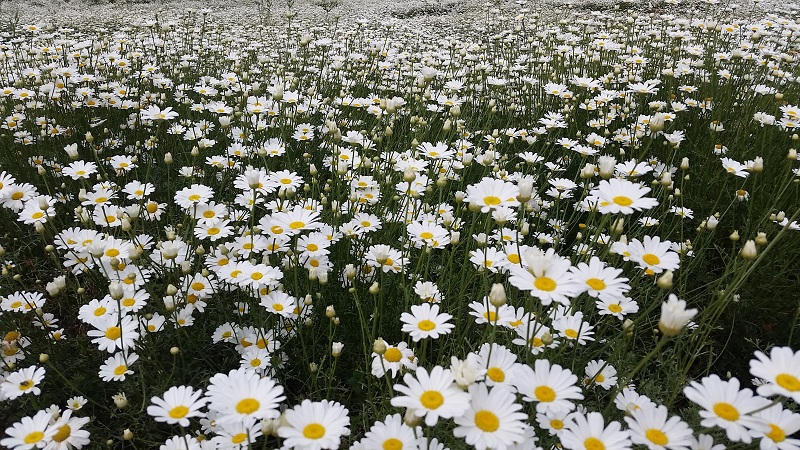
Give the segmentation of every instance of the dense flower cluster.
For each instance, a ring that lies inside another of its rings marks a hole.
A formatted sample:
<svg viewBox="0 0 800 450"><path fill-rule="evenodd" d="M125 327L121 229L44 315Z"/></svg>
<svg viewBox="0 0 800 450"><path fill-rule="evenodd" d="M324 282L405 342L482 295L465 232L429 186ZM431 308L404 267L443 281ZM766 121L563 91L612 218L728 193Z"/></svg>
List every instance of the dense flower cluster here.
<svg viewBox="0 0 800 450"><path fill-rule="evenodd" d="M723 309L773 242L800 230L790 190L800 176L795 147L800 118L795 36L800 30L797 21L774 16L752 21L631 15L619 26L620 15L582 12L559 24L535 22L522 1L488 39L469 32L431 40L396 20L294 28L257 27L276 39L267 43L249 27L214 28L206 11L174 21L148 19L111 33L31 24L0 36L1 141L0 220L41 247L53 272L46 281L27 279L14 257L27 251L16 241L2 252L0 406L16 413L0 443L13 450L82 448L122 439L170 450L273 448L395 450L473 447L479 449L713 449L758 441L762 450L799 450L800 353L780 344L756 353L750 365L756 391L713 374L689 380L690 370ZM713 241L716 228L730 227L735 250L725 284L692 286L704 251L721 247ZM642 374L657 357L674 365L672 398ZM79 357L85 371L75 383L54 355ZM682 416L670 410L680 392L700 411ZM122 420L135 429L109 438ZM693 338L660 353L688 332ZM45 408L40 397L62 402ZM738 228L750 235L740 246ZM748 112L744 121L728 108Z"/></svg>

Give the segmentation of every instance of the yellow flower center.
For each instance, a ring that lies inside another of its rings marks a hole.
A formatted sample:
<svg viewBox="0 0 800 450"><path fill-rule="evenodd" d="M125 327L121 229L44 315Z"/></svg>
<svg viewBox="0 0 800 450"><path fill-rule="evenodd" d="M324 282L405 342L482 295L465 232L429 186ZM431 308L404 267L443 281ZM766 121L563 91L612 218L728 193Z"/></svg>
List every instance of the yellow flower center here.
<svg viewBox="0 0 800 450"><path fill-rule="evenodd" d="M287 184L287 185L292 183L292 180L288 178L283 178L279 181L283 184Z"/></svg>
<svg viewBox="0 0 800 450"><path fill-rule="evenodd" d="M622 311L622 307L618 304L611 304L608 306L608 310L615 314L620 312Z"/></svg>
<svg viewBox="0 0 800 450"><path fill-rule="evenodd" d="M122 375L123 374L127 371L127 366L125 365L120 365L114 369L114 374L118 376Z"/></svg>
<svg viewBox="0 0 800 450"><path fill-rule="evenodd" d="M508 256L507 254L507 258L511 263L515 264L519 264L520 260L520 256L517 254L509 254Z"/></svg>
<svg viewBox="0 0 800 450"><path fill-rule="evenodd" d="M110 224L116 222L117 219L116 216L108 215L105 218L107 223Z"/></svg>
<svg viewBox="0 0 800 450"><path fill-rule="evenodd" d="M395 438L390 438L385 441L382 445L382 449L385 450L402 450L403 446L403 442Z"/></svg>
<svg viewBox="0 0 800 450"><path fill-rule="evenodd" d="M444 398L439 391L432 390L428 390L423 393L420 398L420 401L423 407L433 410L439 408L444 402Z"/></svg>
<svg viewBox="0 0 800 450"><path fill-rule="evenodd" d="M579 335L577 331L573 329L566 329L564 332L564 334L568 337L572 339L576 339L578 336Z"/></svg>
<svg viewBox="0 0 800 450"><path fill-rule="evenodd" d="M487 311L483 313L483 317L490 322L495 322L497 319L497 315L495 312L491 311Z"/></svg>
<svg viewBox="0 0 800 450"><path fill-rule="evenodd" d="M538 386L534 391L534 395L538 401L543 402L551 402L555 400L556 394L554 390L548 386Z"/></svg>
<svg viewBox="0 0 800 450"><path fill-rule="evenodd" d="M398 362L402 359L402 352L398 349L393 347L388 349L387 349L385 353L384 354L384 358L388 361L393 363Z"/></svg>
<svg viewBox="0 0 800 450"><path fill-rule="evenodd" d="M420 233L420 238L425 239L430 239L434 237L435 236L431 233L427 231Z"/></svg>
<svg viewBox="0 0 800 450"><path fill-rule="evenodd" d="M221 230L220 229L216 227L211 227L213 228L209 228L207 231L208 234L213 236L219 234Z"/></svg>
<svg viewBox="0 0 800 450"><path fill-rule="evenodd" d="M554 419L550 421L550 425L553 429L558 430L559 430L563 429L564 425L563 421L558 419Z"/></svg>
<svg viewBox="0 0 800 450"><path fill-rule="evenodd" d="M12 200L19 200L24 197L24 193L20 192L14 192L11 196Z"/></svg>
<svg viewBox="0 0 800 450"><path fill-rule="evenodd" d="M101 316L107 312L106 308L101 306L95 310L93 314L97 317Z"/></svg>
<svg viewBox="0 0 800 450"><path fill-rule="evenodd" d="M250 361L250 365L253 367L258 367L261 365L262 361L258 358L255 358Z"/></svg>
<svg viewBox="0 0 800 450"><path fill-rule="evenodd" d="M19 384L19 389L22 391L26 391L32 387L34 386L34 384L33 380L26 380L20 383Z"/></svg>
<svg viewBox="0 0 800 450"><path fill-rule="evenodd" d="M184 417L188 414L189 410L186 406L180 405L171 409L168 413L171 418L175 419L179 419Z"/></svg>
<svg viewBox="0 0 800 450"><path fill-rule="evenodd" d="M430 331L434 329L435 327L435 323L429 320L423 320L418 323L418 328L423 331Z"/></svg>
<svg viewBox="0 0 800 450"><path fill-rule="evenodd" d="M311 243L313 244L308 244L306 248L307 248L307 250L312 252L320 250L319 249L319 247L315 244Z"/></svg>
<svg viewBox="0 0 800 450"><path fill-rule="evenodd" d="M503 370L496 367L492 367L487 370L487 376L493 381L499 383L503 382L505 378L505 374Z"/></svg>
<svg viewBox="0 0 800 450"><path fill-rule="evenodd" d="M107 339L114 340L119 339L121 335L121 330L118 326L113 326L106 329L105 336Z"/></svg>
<svg viewBox="0 0 800 450"><path fill-rule="evenodd" d="M195 282L191 284L191 288L194 290L198 291L202 291L205 287L203 283L199 282Z"/></svg>
<svg viewBox="0 0 800 450"><path fill-rule="evenodd" d="M58 442L62 442L71 436L71 427L66 424L60 427L59 426L57 433L52 437L53 441Z"/></svg>
<svg viewBox="0 0 800 450"><path fill-rule="evenodd" d="M314 439L314 440L322 438L325 434L325 427L320 424L316 423L312 423L305 426L303 430L303 436L308 439Z"/></svg>
<svg viewBox="0 0 800 450"><path fill-rule="evenodd" d="M602 441L593 437L589 437L584 442L584 446L586 450L605 450L605 446Z"/></svg>
<svg viewBox="0 0 800 450"><path fill-rule="evenodd" d="M40 211L36 211L38 212L33 213L31 217L34 219L39 219L43 217L44 215L44 213Z"/></svg>
<svg viewBox="0 0 800 450"><path fill-rule="evenodd" d="M153 214L157 212L158 208L158 204L154 202L152 202L147 204L146 209L149 214Z"/></svg>
<svg viewBox="0 0 800 450"><path fill-rule="evenodd" d="M485 196L483 200L486 205L495 206L495 205L499 205L501 203L501 199L499 197L493 196Z"/></svg>
<svg viewBox="0 0 800 450"><path fill-rule="evenodd" d="M604 281L598 278L590 278L585 281L585 282L589 287L596 291L600 291L606 288L606 285Z"/></svg>
<svg viewBox="0 0 800 450"><path fill-rule="evenodd" d="M253 272L255 273L251 274L251 279L252 279L257 281L263 278L263 274L259 272Z"/></svg>
<svg viewBox="0 0 800 450"><path fill-rule="evenodd" d="M275 303L274 305L273 303L273 309L277 311L283 311L284 307L283 305L279 303Z"/></svg>
<svg viewBox="0 0 800 450"><path fill-rule="evenodd" d="M236 411L240 414L250 414L256 411L261 407L259 401L253 398L245 398L237 403L236 408L235 406Z"/></svg>
<svg viewBox="0 0 800 450"><path fill-rule="evenodd" d="M485 432L492 432L496 431L499 427L499 420L497 416L493 413L486 410L482 410L475 413L474 421L476 426L480 429Z"/></svg>
<svg viewBox="0 0 800 450"><path fill-rule="evenodd" d="M777 443L781 442L785 440L785 433L782 428L774 424L769 424L770 428L770 432L766 433L766 437L770 438L772 440Z"/></svg>
<svg viewBox="0 0 800 450"><path fill-rule="evenodd" d="M243 245L243 249L248 250L252 250L254 246L252 243L246 243L244 244Z"/></svg>
<svg viewBox="0 0 800 450"><path fill-rule="evenodd" d="M724 419L728 421L737 421L740 415L737 409L732 405L728 403L724 402L719 402L714 405L713 410L715 414Z"/></svg>
<svg viewBox="0 0 800 450"><path fill-rule="evenodd" d="M119 256L120 252L118 249L111 248L113 249L108 249L105 253L106 256L113 258Z"/></svg>
<svg viewBox="0 0 800 450"><path fill-rule="evenodd" d="M216 213L212 210L208 210L203 212L203 217L206 218L210 218L208 219L215 217Z"/></svg>
<svg viewBox="0 0 800 450"><path fill-rule="evenodd" d="M34 444L42 440L44 436L44 433L40 431L34 431L25 436L24 441L27 444Z"/></svg>
<svg viewBox="0 0 800 450"><path fill-rule="evenodd" d="M775 380L778 385L787 390L791 392L795 392L800 391L800 379L790 374L782 373L777 375Z"/></svg>
<svg viewBox="0 0 800 450"><path fill-rule="evenodd" d="M101 196L102 197L97 197L95 201L97 203L103 203L107 201L108 200L107 197Z"/></svg>
<svg viewBox="0 0 800 450"><path fill-rule="evenodd" d="M188 196L188 200L192 202L196 202L200 200L201 198L202 197L198 194L193 194Z"/></svg>
<svg viewBox="0 0 800 450"><path fill-rule="evenodd" d="M550 292L556 289L557 284L553 279L548 277L543 276L537 278L534 282L534 286L538 289L542 291Z"/></svg>
<svg viewBox="0 0 800 450"><path fill-rule="evenodd" d="M632 199L626 196L617 196L612 199L614 203L620 206L626 207L631 205L633 203Z"/></svg>
<svg viewBox="0 0 800 450"><path fill-rule="evenodd" d="M651 265L657 265L661 262L660 261L659 257L654 254L650 253L649 253L642 255L642 259L646 264Z"/></svg>
<svg viewBox="0 0 800 450"><path fill-rule="evenodd" d="M645 437L655 444L660 446L664 446L668 443L669 439L668 439L667 435L660 430L653 428L646 430Z"/></svg>
<svg viewBox="0 0 800 450"><path fill-rule="evenodd" d="M303 222L301 221L294 221L289 224L289 227L294 230L303 228L307 225Z"/></svg>
<svg viewBox="0 0 800 450"><path fill-rule="evenodd" d="M239 433L231 437L231 442L234 444L240 444L245 441L247 437L246 433Z"/></svg>

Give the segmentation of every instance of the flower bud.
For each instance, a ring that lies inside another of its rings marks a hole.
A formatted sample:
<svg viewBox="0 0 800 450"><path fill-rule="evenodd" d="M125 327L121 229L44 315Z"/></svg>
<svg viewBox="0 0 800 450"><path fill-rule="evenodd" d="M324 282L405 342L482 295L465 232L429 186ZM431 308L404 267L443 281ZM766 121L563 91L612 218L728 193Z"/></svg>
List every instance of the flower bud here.
<svg viewBox="0 0 800 450"><path fill-rule="evenodd" d="M177 287L172 284L169 284L166 289L166 294L170 296L172 296L176 295L178 291Z"/></svg>
<svg viewBox="0 0 800 450"><path fill-rule="evenodd" d="M766 233L760 231L755 239L755 243L760 246L764 246L768 243L768 239L767 238Z"/></svg>
<svg viewBox="0 0 800 450"><path fill-rule="evenodd" d="M325 313L326 317L330 318L334 318L336 316L336 312L334 306L332 305L328 305L326 308Z"/></svg>
<svg viewBox="0 0 800 450"><path fill-rule="evenodd" d="M755 242L752 240L748 240L740 251L740 255L743 259L748 260L754 260L758 255L758 253Z"/></svg>
<svg viewBox="0 0 800 450"><path fill-rule="evenodd" d="M369 293L373 295L377 295L380 291L380 287L378 282L373 282L369 289Z"/></svg>
<svg viewBox="0 0 800 450"><path fill-rule="evenodd" d="M125 393L119 393L114 395L113 394L112 398L117 408L122 409L128 406L128 401L126 396Z"/></svg>
<svg viewBox="0 0 800 450"><path fill-rule="evenodd" d="M134 435L132 431L129 429L125 429L123 433L123 440L129 441L133 439Z"/></svg>
<svg viewBox="0 0 800 450"><path fill-rule="evenodd" d="M657 281L657 285L660 289L667 290L671 289L673 286L673 280L674 276L673 271L669 270L659 277Z"/></svg>
<svg viewBox="0 0 800 450"><path fill-rule="evenodd" d="M507 298L505 290L503 284L499 283L494 283L491 288L489 295L489 303L494 306L499 308L507 303Z"/></svg>
<svg viewBox="0 0 800 450"><path fill-rule="evenodd" d="M178 355L180 352L180 351L179 347L175 346L174 346L170 348L170 354L174 356Z"/></svg>
<svg viewBox="0 0 800 450"><path fill-rule="evenodd" d="M740 239L740 237L738 231L739 230L734 230L729 237L731 241L736 242Z"/></svg>
<svg viewBox="0 0 800 450"><path fill-rule="evenodd" d="M109 292L112 298L117 301L122 299L124 295L124 292L122 284L118 282L111 282L109 285Z"/></svg>
<svg viewBox="0 0 800 450"><path fill-rule="evenodd" d="M340 342L333 342L332 347L332 355L334 358L338 358L341 354L344 346L344 344Z"/></svg>
<svg viewBox="0 0 800 450"><path fill-rule="evenodd" d="M379 355L383 355L386 351L387 349L387 345L385 341L380 337L374 341L372 348L373 352Z"/></svg>

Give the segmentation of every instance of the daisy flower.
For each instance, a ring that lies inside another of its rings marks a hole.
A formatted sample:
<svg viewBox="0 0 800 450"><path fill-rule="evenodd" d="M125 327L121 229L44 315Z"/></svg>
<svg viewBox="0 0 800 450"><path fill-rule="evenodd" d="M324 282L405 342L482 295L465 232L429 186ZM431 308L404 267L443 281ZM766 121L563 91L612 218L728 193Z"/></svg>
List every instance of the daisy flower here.
<svg viewBox="0 0 800 450"><path fill-rule="evenodd" d="M39 385L44 378L46 368L34 366L30 366L8 374L0 385L0 393L6 400L13 400L26 394L40 395L41 391Z"/></svg>
<svg viewBox="0 0 800 450"><path fill-rule="evenodd" d="M624 319L624 315L632 314L639 311L639 307L636 302L627 297L621 297L617 299L606 299L595 302L600 315L611 315L621 320Z"/></svg>
<svg viewBox="0 0 800 450"><path fill-rule="evenodd" d="M716 426L725 429L728 439L737 442L751 443L752 439L769 432L769 427L763 418L752 416L747 413L760 409L769 404L767 400L761 397L754 396L751 390L747 389L739 390L740 385L738 379L734 378L727 381L722 380L715 374L702 379L700 383L694 381L683 390L687 398L701 407L700 415L702 419L701 424L704 428Z"/></svg>
<svg viewBox="0 0 800 450"><path fill-rule="evenodd" d="M468 305L471 310L469 314L475 317L475 324L482 324L499 325L501 326L510 327L510 322L515 318L515 310L507 304L496 307L490 304L488 297L484 297L483 302L473 302Z"/></svg>
<svg viewBox="0 0 800 450"><path fill-rule="evenodd" d="M396 377L399 371L403 369L410 371L416 370L417 366L414 356L413 350L409 348L407 342L401 342L395 346L389 345L384 341L387 348L383 355L379 355L376 353L372 353L373 360L372 363L372 374L379 378L383 377L385 373L390 372L392 378Z"/></svg>
<svg viewBox="0 0 800 450"><path fill-rule="evenodd" d="M290 448L305 450L335 449L339 447L341 437L349 435L350 420L348 416L348 410L339 403L326 400L315 402L305 399L302 403L285 412L285 421L287 425L278 428L278 435L285 440L284 445Z"/></svg>
<svg viewBox="0 0 800 450"><path fill-rule="evenodd" d="M677 416L668 417L668 411L666 406L650 404L644 407L630 411L630 417L625 417L634 444L645 445L651 450L688 450L692 443L693 437L693 430Z"/></svg>
<svg viewBox="0 0 800 450"><path fill-rule="evenodd" d="M414 429L405 424L402 417L398 414L394 414L386 417L383 421L378 421L374 423L361 442L364 450L380 450L393 449L400 450L416 448L416 439Z"/></svg>
<svg viewBox="0 0 800 450"><path fill-rule="evenodd" d="M152 405L147 407L147 413L154 418L156 422L165 422L170 425L177 424L183 427L189 427L189 417L203 417L204 413L201 410L207 402L207 398L199 398L202 394L202 390L195 391L191 386L173 386L164 393L162 397L155 396L151 398Z"/></svg>
<svg viewBox="0 0 800 450"><path fill-rule="evenodd" d="M4 430L7 437L0 440L0 445L12 450L26 450L34 448L42 448L50 442L58 430L48 425L53 416L46 410L41 410L31 417L29 416L25 417Z"/></svg>
<svg viewBox="0 0 800 450"><path fill-rule="evenodd" d="M97 329L88 331L88 336L93 337L92 342L98 345L99 350L112 353L117 349L125 351L133 346L139 335L136 322L129 316L123 316L120 320L116 316L104 315L101 319L91 324Z"/></svg>
<svg viewBox="0 0 800 450"><path fill-rule="evenodd" d="M271 419L280 417L278 409L279 403L285 399L282 386L278 385L270 378L260 378L255 371L240 368L232 370L227 374L219 373L210 378L206 395L209 405L209 409L218 413L220 423L231 422L247 418L262 419Z"/></svg>
<svg viewBox="0 0 800 450"><path fill-rule="evenodd" d="M584 380L584 384L587 386L597 385L606 390L608 390L615 386L617 381L617 372L614 367L602 360L593 360L588 363L585 369L586 378Z"/></svg>
<svg viewBox="0 0 800 450"><path fill-rule="evenodd" d="M584 398L580 390L576 385L578 379L572 372L556 364L552 365L545 359L537 359L532 369L529 365L520 365L516 371L512 383L523 396L523 400L529 402L537 402L536 408L537 412L544 413L550 411L559 413L574 410L575 406L570 400L580 400Z"/></svg>
<svg viewBox="0 0 800 450"><path fill-rule="evenodd" d="M70 410L75 411L79 410L86 405L87 401L83 396L76 396L68 399L67 402L67 408Z"/></svg>
<svg viewBox="0 0 800 450"><path fill-rule="evenodd" d="M290 317L294 315L294 310L298 300L294 297L289 295L282 291L273 291L261 298L260 305L264 307L269 312L284 317Z"/></svg>
<svg viewBox="0 0 800 450"><path fill-rule="evenodd" d="M555 339L549 344L544 343L543 339L546 334L551 334L551 328L534 321L530 323L523 323L515 328L518 338L514 339L511 343L518 345L527 347L533 355L537 355L541 353L547 348L555 348L559 345Z"/></svg>
<svg viewBox="0 0 800 450"><path fill-rule="evenodd" d="M800 404L800 351L794 353L790 347L772 347L769 357L759 350L755 354L755 359L750 361L750 373L755 377L763 378L769 382L757 388L758 394L765 397L776 395L792 398L796 403Z"/></svg>
<svg viewBox="0 0 800 450"><path fill-rule="evenodd" d="M455 418L456 428L452 431L455 437L465 438L466 443L480 450L493 449L504 450L523 440L523 432L526 428L525 421L528 415L521 412L523 406L515 402L516 397L506 386L496 386L489 391L485 383L478 383L469 386L469 394L472 398L470 405L464 414Z"/></svg>
<svg viewBox="0 0 800 450"><path fill-rule="evenodd" d="M46 450L66 450L74 448L80 449L90 443L90 433L86 430L81 429L91 420L87 417L72 417L73 410L67 410L47 429L51 429L56 432L52 436L51 442L45 446Z"/></svg>
<svg viewBox="0 0 800 450"><path fill-rule="evenodd" d="M619 422L613 421L605 427L602 413L592 412L587 415L576 414L560 436L561 443L567 450L595 450L599 449L610 450L624 450L632 448L628 432L622 430Z"/></svg>
<svg viewBox="0 0 800 450"><path fill-rule="evenodd" d="M100 368L99 375L104 382L115 381L124 381L127 375L135 373L128 367L138 360L138 355L135 353L130 353L126 355L122 352L118 352L106 359L104 363Z"/></svg>
<svg viewBox="0 0 800 450"><path fill-rule="evenodd" d="M621 299L630 289L630 285L627 284L628 278L622 277L618 277L624 270L611 267L607 267L598 257L593 256L588 264L582 262L577 265L570 268L576 280L582 283L582 288L590 297L602 299Z"/></svg>
<svg viewBox="0 0 800 450"><path fill-rule="evenodd" d="M581 345L586 345L587 341L594 341L593 332L594 327L587 322L583 322L583 313L579 311L573 315L564 315L553 321L553 328L561 333L559 334L568 340L576 341Z"/></svg>
<svg viewBox="0 0 800 450"><path fill-rule="evenodd" d="M487 213L492 209L500 206L513 207L519 206L519 201L516 199L519 194L519 187L513 183L491 178L484 178L478 183L467 187L464 201L470 204L470 206L478 209L483 213Z"/></svg>
<svg viewBox="0 0 800 450"><path fill-rule="evenodd" d="M651 406L655 407L655 405L649 397L639 394L631 387L626 387L619 393L617 395L614 400L616 408L624 412L629 415L632 411Z"/></svg>
<svg viewBox="0 0 800 450"><path fill-rule="evenodd" d="M544 252L537 248L532 248L522 254L523 260L523 266L514 265L507 267L511 275L508 281L520 290L529 291L531 296L538 297L544 306L548 306L554 301L569 306L569 298L579 295L582 289L570 271L571 264L569 260L556 254L553 247Z"/></svg>
<svg viewBox="0 0 800 450"><path fill-rule="evenodd" d="M212 431L218 435L211 439L212 443L217 444L217 447L210 448L229 449L238 449L247 448L249 443L255 442L255 440L263 435L261 424L254 419L246 419L246 420L220 424Z"/></svg>
<svg viewBox="0 0 800 450"><path fill-rule="evenodd" d="M639 264L640 268L645 269L647 274L660 273L666 270L674 270L678 268L680 264L680 260L678 254L670 250L672 242L668 241L661 241L659 237L644 236L644 242L634 239L627 245L627 250L630 260Z"/></svg>
<svg viewBox="0 0 800 450"><path fill-rule="evenodd" d="M504 385L513 389L513 385L509 384L517 365L516 361L518 357L503 345L484 343L479 350L477 361L480 366L486 370L486 384L491 387L497 385Z"/></svg>
<svg viewBox="0 0 800 450"><path fill-rule="evenodd" d="M601 180L597 188L593 189L589 195L597 201L599 213L606 214L620 214L629 215L636 211L640 211L653 208L658 205L658 200L645 196L651 190L636 183L622 179L613 178L609 180Z"/></svg>
<svg viewBox="0 0 800 450"><path fill-rule="evenodd" d="M577 413L573 412L556 412L548 411L548 412L536 414L536 420L540 428L547 430L551 436L558 436L565 427L571 421L571 417Z"/></svg>
<svg viewBox="0 0 800 450"><path fill-rule="evenodd" d="M660 331L667 336L675 336L682 330L697 313L698 309L686 309L686 302L683 300L679 300L675 294L670 294L667 301L662 303L661 314L658 326Z"/></svg>
<svg viewBox="0 0 800 450"><path fill-rule="evenodd" d="M800 446L800 439L796 438L800 429L800 414L783 408L781 404L777 404L756 413L754 415L766 421L770 430L761 437L760 444L760 450L797 450Z"/></svg>
<svg viewBox="0 0 800 450"><path fill-rule="evenodd" d="M440 308L438 304L423 303L423 304L411 306L411 313L403 313L400 318L403 324L401 331L406 332L410 334L414 342L427 338L438 339L440 335L449 334L455 325L448 322L453 316L446 313L439 313Z"/></svg>
<svg viewBox="0 0 800 450"><path fill-rule="evenodd" d="M164 444L159 447L159 450L201 450L202 448L199 441L194 437L188 434L182 436L174 436L168 439Z"/></svg>
<svg viewBox="0 0 800 450"><path fill-rule="evenodd" d="M214 193L212 189L204 185L198 184L192 184L191 186L180 190L181 191L176 192L174 200L176 204L185 209L189 210L193 207L202 203L207 203L213 197Z"/></svg>
<svg viewBox="0 0 800 450"><path fill-rule="evenodd" d="M417 417L425 417L425 423L429 426L434 426L440 417L447 419L461 416L469 407L471 395L463 391L456 385L451 370L436 365L429 374L425 368L420 367L416 368L416 377L409 373L404 375L405 385L395 384L394 389L404 395L391 398L391 406L410 408Z"/></svg>

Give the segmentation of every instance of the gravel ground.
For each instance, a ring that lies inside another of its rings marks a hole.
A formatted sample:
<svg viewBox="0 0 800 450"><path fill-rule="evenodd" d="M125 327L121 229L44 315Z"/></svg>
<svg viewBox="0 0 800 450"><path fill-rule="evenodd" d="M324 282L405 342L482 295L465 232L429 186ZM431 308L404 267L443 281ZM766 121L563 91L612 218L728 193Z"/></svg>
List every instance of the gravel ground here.
<svg viewBox="0 0 800 450"><path fill-rule="evenodd" d="M683 0L683 5L676 6L664 4L662 0L630 0L624 3L612 0L488 0L338 0L340 4L329 15L339 15L344 21L366 18L375 21L383 21L392 18L413 27L439 30L480 20L486 16L487 9L497 9L511 17L520 9L519 3L526 1L524 6L544 19L556 21L566 17L577 8L583 9L610 10L620 5L627 10L643 13L667 13L679 15L686 14L686 3L700 0ZM216 20L242 22L258 18L259 5L272 4L273 17L280 17L288 11L287 0L191 0L133 1L117 0L113 3L108 0L22 0L10 2L0 0L0 15L4 22L17 15L22 23L46 21L61 26L72 24L92 25L92 21L103 22L107 20L135 22L152 19L157 12L163 18L176 17L188 10L207 10ZM763 18L765 14L774 13L794 18L800 16L800 5L796 1L762 0L755 2L751 0L721 0L714 13L735 18ZM319 3L332 0L294 0L293 10L299 19L312 23L324 20L327 14Z"/></svg>

